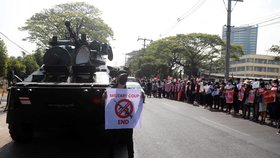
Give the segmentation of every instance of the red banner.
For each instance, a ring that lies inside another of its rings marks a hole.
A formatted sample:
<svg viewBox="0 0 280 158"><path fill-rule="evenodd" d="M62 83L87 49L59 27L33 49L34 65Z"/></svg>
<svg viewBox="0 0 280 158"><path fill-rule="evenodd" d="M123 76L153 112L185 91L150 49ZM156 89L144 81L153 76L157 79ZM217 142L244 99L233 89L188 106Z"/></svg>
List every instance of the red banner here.
<svg viewBox="0 0 280 158"><path fill-rule="evenodd" d="M243 101L244 97L244 92L245 90L242 86L238 94L238 99L239 101Z"/></svg>
<svg viewBox="0 0 280 158"><path fill-rule="evenodd" d="M252 90L250 90L249 93L248 102L253 104L255 100L256 90L254 89Z"/></svg>
<svg viewBox="0 0 280 158"><path fill-rule="evenodd" d="M226 103L233 103L233 100L234 90L226 90L225 95Z"/></svg>
<svg viewBox="0 0 280 158"><path fill-rule="evenodd" d="M267 104L275 102L276 97L275 92L275 91L270 90L266 90L265 92L264 90L263 97L263 101L266 105Z"/></svg>

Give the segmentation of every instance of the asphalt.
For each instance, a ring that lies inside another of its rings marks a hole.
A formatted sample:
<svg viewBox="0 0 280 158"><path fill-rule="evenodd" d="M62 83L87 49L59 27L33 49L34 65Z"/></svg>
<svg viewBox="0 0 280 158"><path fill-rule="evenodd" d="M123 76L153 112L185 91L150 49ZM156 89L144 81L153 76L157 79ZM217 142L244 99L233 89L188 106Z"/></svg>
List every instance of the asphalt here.
<svg viewBox="0 0 280 158"><path fill-rule="evenodd" d="M1 97L0 98L0 104L1 102L0 107L0 114L4 112L3 111L6 105L7 101L7 96L3 96Z"/></svg>
<svg viewBox="0 0 280 158"><path fill-rule="evenodd" d="M214 158L221 157L234 158L238 157L249 158L280 158L280 136L276 134L277 129L266 125L261 125L251 121L240 118L237 118L222 112L214 112L182 102L174 101L166 99L151 98L147 98L146 102L144 106L142 125L142 129L135 129L134 140L136 153L137 157L150 158L164 157L179 158L191 157L200 158Z"/></svg>
<svg viewBox="0 0 280 158"><path fill-rule="evenodd" d="M212 111L199 107L194 106L183 102L174 101L167 99L147 98L142 115L142 127L134 130L134 140L135 158L226 158L280 158L280 136L275 134L278 129L265 125L261 125L251 121L240 118L234 117L225 113ZM95 146L84 144L84 141L76 141L77 138L70 133L70 136L63 132L57 133L48 133L43 137L38 138L33 144L19 145L13 142L9 136L7 126L5 123L5 112L0 117L0 157L21 157L25 158L40 157L98 157L103 158L107 157L107 145L103 146L99 145ZM125 158L126 148L120 146L117 152L119 158Z"/></svg>

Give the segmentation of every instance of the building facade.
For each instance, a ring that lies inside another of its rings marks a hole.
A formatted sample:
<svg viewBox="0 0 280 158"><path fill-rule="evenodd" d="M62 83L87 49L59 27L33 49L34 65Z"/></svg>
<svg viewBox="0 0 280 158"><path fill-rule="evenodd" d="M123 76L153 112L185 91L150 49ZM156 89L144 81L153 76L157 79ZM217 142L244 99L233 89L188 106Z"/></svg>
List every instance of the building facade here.
<svg viewBox="0 0 280 158"><path fill-rule="evenodd" d="M231 30L231 43L241 45L243 48L244 54L256 54L257 46L258 28L258 26L243 26L241 27L232 27ZM225 25L223 28L222 39L226 40L226 31L227 29Z"/></svg>
<svg viewBox="0 0 280 158"><path fill-rule="evenodd" d="M232 74L235 76L262 78L272 78L270 79L280 78L280 62L274 60L275 56L271 56L255 54L248 54L250 55L245 55L241 57L239 61L231 61L230 66L230 75Z"/></svg>

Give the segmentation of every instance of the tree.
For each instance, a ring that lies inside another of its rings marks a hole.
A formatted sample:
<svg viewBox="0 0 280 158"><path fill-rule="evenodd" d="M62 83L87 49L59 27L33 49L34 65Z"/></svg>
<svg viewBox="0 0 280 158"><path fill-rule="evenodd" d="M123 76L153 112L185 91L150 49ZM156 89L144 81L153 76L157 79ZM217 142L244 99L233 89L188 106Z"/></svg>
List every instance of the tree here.
<svg viewBox="0 0 280 158"><path fill-rule="evenodd" d="M33 55L38 66L41 66L43 63L44 51L41 49L37 49Z"/></svg>
<svg viewBox="0 0 280 158"><path fill-rule="evenodd" d="M171 75L172 77L173 71L173 70L177 69L179 65L177 63L181 60L183 53L181 53L185 50L177 43L176 38L175 36L171 36L163 39L161 39L150 44L147 49L147 55L153 56L159 61L157 62L167 66L167 70L166 75ZM150 61L153 62L155 61Z"/></svg>
<svg viewBox="0 0 280 158"><path fill-rule="evenodd" d="M269 48L270 51L275 53L279 55L280 55L280 46L278 45L272 45L270 49ZM275 58L276 61L280 61L280 57L278 56L276 57Z"/></svg>
<svg viewBox="0 0 280 158"><path fill-rule="evenodd" d="M194 77L199 76L201 72L209 74L213 72L222 72L225 64L225 57L224 53L225 43L219 36L199 33L193 33L191 34L180 34L155 41L148 46L143 56L135 55L132 58L130 64L133 70L140 61L142 65L152 65L149 70L156 68L157 72L159 69L163 77L167 77L168 75L174 76L176 73L178 77L182 74L175 72L184 69L184 75L190 77ZM231 46L231 58L237 59L242 53L242 48L239 46ZM142 75L141 70L136 71ZM143 73L148 72L146 69ZM138 52L133 54L139 54ZM143 67L140 68L143 69Z"/></svg>
<svg viewBox="0 0 280 158"><path fill-rule="evenodd" d="M195 76L199 76L199 72L203 69L209 71L207 72L211 73L213 65L214 62L218 60L221 56L221 49L223 45L223 43L220 37L216 35L212 35L199 33L193 33L191 34L186 34L188 35L181 34L177 35L175 39L176 41L180 46L181 52L182 52L182 56L181 60L177 61L176 61L178 65L182 66L184 70L184 74L190 77Z"/></svg>
<svg viewBox="0 0 280 158"><path fill-rule="evenodd" d="M16 58L17 57L12 56L8 58L7 67L8 73L7 78L10 79L11 79L13 74L17 75L18 76L23 79L35 71L39 68L39 64L38 63L42 64L43 56L42 51L38 51L37 49L37 52L33 54L26 55L23 57L20 56Z"/></svg>
<svg viewBox="0 0 280 158"><path fill-rule="evenodd" d="M33 54L29 55L26 55L23 59L23 64L24 64L26 68L25 71L26 75L29 75L35 71L39 68L39 65L37 63Z"/></svg>
<svg viewBox="0 0 280 158"><path fill-rule="evenodd" d="M4 42L1 38L0 41L0 77L6 77L7 71L7 65L8 59L7 50Z"/></svg>
<svg viewBox="0 0 280 158"><path fill-rule="evenodd" d="M221 58L214 63L215 70L214 68L213 72L221 72L225 71L225 67L226 63L225 64L226 52L226 48L224 43L223 49L222 47ZM241 45L231 44L230 49L230 59L234 61L236 61L240 60L240 58L244 53L243 54L243 49ZM224 41L222 42L226 43L226 41Z"/></svg>
<svg viewBox="0 0 280 158"><path fill-rule="evenodd" d="M150 78L151 77L156 73L158 73L160 78L164 78L167 77L168 72L168 68L167 63L162 57L163 56L159 56L152 54L147 53L147 51L146 50L144 54L142 50L137 51L139 52L135 51L128 53L131 57L127 60L128 63L131 74L131 75L135 75L137 77L146 77Z"/></svg>
<svg viewBox="0 0 280 158"><path fill-rule="evenodd" d="M84 2L78 2L74 3L70 3L62 4L57 5L50 9L45 9L39 13L37 13L25 22L25 26L18 28L22 31L27 31L31 35L23 39L31 42L35 42L39 48L46 48L49 42L53 35L57 36L60 39L65 39L66 34L67 32L66 28L64 24L65 21L70 21L75 30L78 35L83 33L87 34L87 37L91 40L98 40L105 43L108 43L108 39L109 37L113 38L113 32L111 28L100 18L101 13L97 8Z"/></svg>
<svg viewBox="0 0 280 158"><path fill-rule="evenodd" d="M15 58L16 57L12 56L8 58L8 62L7 71L8 71L7 75L7 79L10 80L11 80L14 74L20 76L22 78L26 77L24 76L26 75L20 75L24 73L21 72L25 72L26 67L23 63L23 57L19 57Z"/></svg>

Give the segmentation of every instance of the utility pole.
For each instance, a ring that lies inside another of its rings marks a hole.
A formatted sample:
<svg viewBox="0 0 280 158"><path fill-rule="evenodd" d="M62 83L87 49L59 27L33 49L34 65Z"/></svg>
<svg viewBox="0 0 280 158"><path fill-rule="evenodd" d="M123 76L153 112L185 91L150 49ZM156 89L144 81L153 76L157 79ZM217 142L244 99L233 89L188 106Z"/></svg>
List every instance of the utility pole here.
<svg viewBox="0 0 280 158"><path fill-rule="evenodd" d="M231 0L228 0L227 16L227 24L226 39L226 66L225 77L227 81L229 78L229 70L230 54L230 42L231 26L231 10L232 12L231 7Z"/></svg>
<svg viewBox="0 0 280 158"><path fill-rule="evenodd" d="M231 31L231 15L232 9L231 2L234 1L239 2L243 2L243 0L228 0L227 16L227 24L226 39L226 64L225 77L227 81L229 79L229 75L230 59L230 45L231 41L230 43Z"/></svg>
<svg viewBox="0 0 280 158"><path fill-rule="evenodd" d="M143 40L143 55L144 55L146 47L146 41L152 42L152 40L151 39L141 38L138 37L137 41L142 40ZM141 61L142 63L141 59L138 65L139 70L141 66Z"/></svg>
<svg viewBox="0 0 280 158"><path fill-rule="evenodd" d="M145 51L146 45L146 41L152 42L152 40L151 39L141 38L138 37L137 41L142 40L143 40L143 47Z"/></svg>

